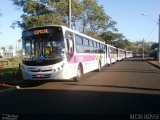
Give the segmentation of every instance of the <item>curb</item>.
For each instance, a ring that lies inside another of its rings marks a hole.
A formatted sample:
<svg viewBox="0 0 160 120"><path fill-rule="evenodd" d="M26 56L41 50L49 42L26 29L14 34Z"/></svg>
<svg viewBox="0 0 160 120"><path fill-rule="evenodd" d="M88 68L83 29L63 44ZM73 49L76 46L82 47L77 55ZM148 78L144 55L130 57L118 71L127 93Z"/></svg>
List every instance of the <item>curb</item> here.
<svg viewBox="0 0 160 120"><path fill-rule="evenodd" d="M153 66L159 69L160 69L160 66L157 65L148 61L146 62Z"/></svg>
<svg viewBox="0 0 160 120"><path fill-rule="evenodd" d="M13 86L5 84L0 84L0 93L1 93L14 90L19 89L21 88L18 86ZM2 88L2 89L1 90L1 88Z"/></svg>

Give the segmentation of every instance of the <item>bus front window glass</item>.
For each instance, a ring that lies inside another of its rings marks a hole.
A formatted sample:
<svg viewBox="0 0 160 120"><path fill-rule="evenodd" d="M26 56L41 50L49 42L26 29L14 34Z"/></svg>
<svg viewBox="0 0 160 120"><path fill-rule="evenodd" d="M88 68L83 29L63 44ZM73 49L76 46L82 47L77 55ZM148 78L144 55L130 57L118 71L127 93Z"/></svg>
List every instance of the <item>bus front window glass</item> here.
<svg viewBox="0 0 160 120"><path fill-rule="evenodd" d="M44 50L45 48L45 53L46 57L51 58L61 57L63 54L62 49L64 48L63 45L62 41L57 41L51 40L47 42L45 47Z"/></svg>
<svg viewBox="0 0 160 120"><path fill-rule="evenodd" d="M23 44L23 49L24 47L23 51L23 53L24 51L23 56L25 59L30 58L31 52L31 46L30 39L29 41L28 39L24 41Z"/></svg>
<svg viewBox="0 0 160 120"><path fill-rule="evenodd" d="M54 59L63 57L64 47L64 41L62 33L59 33L55 34L49 34L42 36L35 36L28 38L24 38L23 41L24 41L23 48L25 52L25 55L23 56L27 56L28 59L29 58L33 60L42 59L40 60L50 59ZM23 57L25 58L27 57Z"/></svg>

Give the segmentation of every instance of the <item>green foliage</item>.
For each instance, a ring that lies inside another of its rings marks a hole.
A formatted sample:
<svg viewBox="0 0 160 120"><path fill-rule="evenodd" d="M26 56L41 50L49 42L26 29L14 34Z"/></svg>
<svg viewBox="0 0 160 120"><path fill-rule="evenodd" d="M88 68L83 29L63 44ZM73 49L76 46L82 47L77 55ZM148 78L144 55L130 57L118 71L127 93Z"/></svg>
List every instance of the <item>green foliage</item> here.
<svg viewBox="0 0 160 120"><path fill-rule="evenodd" d="M101 41L104 41L100 35L99 36L98 32L92 31L86 31L86 34L89 36Z"/></svg>
<svg viewBox="0 0 160 120"><path fill-rule="evenodd" d="M112 20L110 16L106 15L103 6L98 5L97 0L71 0L72 10L72 23L73 23L72 27L78 28L79 31L84 33L99 40L104 41L108 44L112 44L120 48L129 49L129 50L133 48L133 46L131 43L127 42L124 40L125 38L123 34L119 33L117 33L118 31L116 27L115 29L116 22ZM69 9L68 4L69 6L68 0L11 0L14 4L15 5L22 9L24 13L21 16L22 20L14 22L12 25L13 29L16 25L24 30L27 29L38 26L51 25L55 24L67 26L68 22L68 17Z"/></svg>
<svg viewBox="0 0 160 120"><path fill-rule="evenodd" d="M21 15L22 21L15 21L12 25L13 29L16 25L24 30L30 28L38 26L50 25L54 24L63 25L67 26L68 22L68 0L11 0L14 4L15 5L22 9L24 13ZM99 33L105 30L110 29L114 29L114 25L117 23L114 21L112 21L110 17L106 15L102 6L99 6L96 0L73 0L71 1L72 5L72 19L73 25L71 26L78 28L81 32L85 32L85 30L93 31Z"/></svg>
<svg viewBox="0 0 160 120"><path fill-rule="evenodd" d="M141 54L144 52L144 54L148 54L150 50L150 46L151 47L149 43L148 43L143 40L139 40L141 41L137 41L133 44L135 44L136 50L135 52Z"/></svg>
<svg viewBox="0 0 160 120"><path fill-rule="evenodd" d="M22 21L17 21L13 23L11 27L13 27L13 28L17 25L24 30L27 29L38 26L51 25L55 24L62 25L67 25L68 11L68 0L52 1L54 0L26 0L28 1L22 0L12 0L14 4L15 5L22 9L24 13L21 15ZM72 12L75 18L77 18L81 12L80 8L79 7L79 1L77 0L72 0Z"/></svg>
<svg viewBox="0 0 160 120"><path fill-rule="evenodd" d="M3 68L5 69L0 69L0 83L10 83L21 82L23 80L22 76L22 72L20 71L18 70L20 69L14 68Z"/></svg>
<svg viewBox="0 0 160 120"><path fill-rule="evenodd" d="M131 42L127 40L121 40L123 39L116 41L115 41L112 43L114 46L128 51L134 51L134 43Z"/></svg>
<svg viewBox="0 0 160 120"><path fill-rule="evenodd" d="M152 50L156 50L154 49L158 48L158 43L153 43L150 48Z"/></svg>
<svg viewBox="0 0 160 120"><path fill-rule="evenodd" d="M129 40L125 40L125 50L129 51L133 51L133 53L136 49L136 48L133 42L127 41Z"/></svg>
<svg viewBox="0 0 160 120"><path fill-rule="evenodd" d="M8 65L1 69L0 70L0 83L17 83L22 82L23 79L22 76L21 66L18 65L21 64L21 59L13 58L10 59L7 59L8 63Z"/></svg>
<svg viewBox="0 0 160 120"><path fill-rule="evenodd" d="M82 3L82 9L83 7L82 15L80 21L82 26L82 30L80 30L84 33L88 30L96 32L98 32L98 33L108 29L112 27L113 28L114 28L115 22L111 21L111 18L105 14L104 8L101 6L99 6L96 0L83 0Z"/></svg>
<svg viewBox="0 0 160 120"><path fill-rule="evenodd" d="M108 32L103 32L101 35L102 39L106 42L104 43L111 44L112 44L112 42L116 40L117 41L118 40L122 40L124 38L123 34L119 33L114 33L111 31L106 31Z"/></svg>

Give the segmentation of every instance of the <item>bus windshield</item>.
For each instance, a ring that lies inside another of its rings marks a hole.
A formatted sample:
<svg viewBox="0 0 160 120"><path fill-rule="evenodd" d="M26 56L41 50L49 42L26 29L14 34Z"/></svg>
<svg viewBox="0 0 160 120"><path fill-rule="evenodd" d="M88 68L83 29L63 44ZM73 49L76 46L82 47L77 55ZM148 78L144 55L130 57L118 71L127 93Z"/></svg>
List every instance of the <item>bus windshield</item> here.
<svg viewBox="0 0 160 120"><path fill-rule="evenodd" d="M23 40L23 60L40 60L55 59L63 57L64 51L64 44L63 35L61 31L60 33L52 34L39 35L35 35L28 37L24 37Z"/></svg>

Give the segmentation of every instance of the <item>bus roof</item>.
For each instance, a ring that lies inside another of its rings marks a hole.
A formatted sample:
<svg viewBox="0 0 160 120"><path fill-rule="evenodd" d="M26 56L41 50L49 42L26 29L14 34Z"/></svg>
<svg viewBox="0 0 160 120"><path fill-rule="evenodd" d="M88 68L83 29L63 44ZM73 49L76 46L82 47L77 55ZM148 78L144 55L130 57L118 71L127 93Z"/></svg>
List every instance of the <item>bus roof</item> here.
<svg viewBox="0 0 160 120"><path fill-rule="evenodd" d="M53 27L62 27L62 28L70 31L81 36L83 36L89 39L91 39L95 41L99 42L103 44L105 44L105 42L98 40L92 37L88 36L84 34L73 30L65 26L61 25L48 25L44 26L40 26L31 28L23 31L24 32L31 30L33 30L39 28Z"/></svg>

